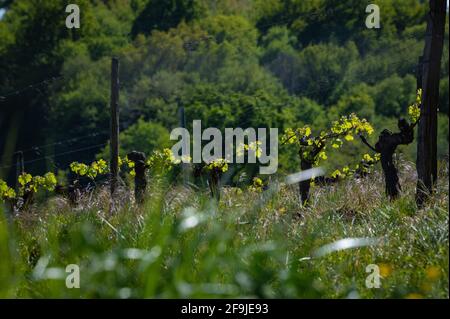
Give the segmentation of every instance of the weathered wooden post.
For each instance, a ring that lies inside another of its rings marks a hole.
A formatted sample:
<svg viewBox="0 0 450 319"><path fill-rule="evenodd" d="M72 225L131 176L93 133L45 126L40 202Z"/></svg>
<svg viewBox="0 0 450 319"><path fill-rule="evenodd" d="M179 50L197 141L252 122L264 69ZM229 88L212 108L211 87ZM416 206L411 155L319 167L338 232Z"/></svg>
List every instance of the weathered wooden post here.
<svg viewBox="0 0 450 319"><path fill-rule="evenodd" d="M135 166L135 199L137 203L142 203L144 202L147 183L146 178L145 172L147 168L146 161L145 163L146 157L143 152L131 151L127 156L130 161L134 162Z"/></svg>
<svg viewBox="0 0 450 319"><path fill-rule="evenodd" d="M419 56L418 61L417 69L416 70L416 93L417 91L417 90L422 89L423 71L423 56Z"/></svg>
<svg viewBox="0 0 450 319"><path fill-rule="evenodd" d="M183 184L185 185L188 183L189 179L189 164L181 162L181 166L183 179ZM179 127L182 128L186 128L186 121L184 108L182 105L179 109L178 113L179 119ZM182 148L183 151L187 149L188 145L186 140L188 136L183 136L182 139L184 144ZM186 154L181 154L184 155L188 155Z"/></svg>
<svg viewBox="0 0 450 319"><path fill-rule="evenodd" d="M110 116L111 116L110 123L110 170L111 174L110 179L110 188L111 196L113 196L118 184L119 172L118 158L119 156L119 104L118 106L119 98L119 60L116 58L112 58L111 69L111 93Z"/></svg>
<svg viewBox="0 0 450 319"><path fill-rule="evenodd" d="M440 65L442 56L447 4L445 0L429 0L429 12L427 18L427 24L425 44L423 56L422 86L423 94L421 109L421 117L419 122L417 150L417 160L416 164L418 175L418 179L416 197L416 202L420 208L427 196L433 192L433 186L436 182L437 178L437 112L439 100Z"/></svg>
<svg viewBox="0 0 450 319"><path fill-rule="evenodd" d="M19 184L18 179L19 181L19 176L25 172L24 165L24 158L23 153L22 151L18 151L14 154L16 154L16 190L17 192L19 188Z"/></svg>

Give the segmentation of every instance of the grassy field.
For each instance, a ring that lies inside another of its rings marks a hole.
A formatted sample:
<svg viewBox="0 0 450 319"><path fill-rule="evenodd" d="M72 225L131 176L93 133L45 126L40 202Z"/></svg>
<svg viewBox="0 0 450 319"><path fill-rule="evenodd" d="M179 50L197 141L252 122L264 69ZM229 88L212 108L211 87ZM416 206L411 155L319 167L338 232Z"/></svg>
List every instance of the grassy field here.
<svg viewBox="0 0 450 319"><path fill-rule="evenodd" d="M130 193L123 190L117 200L118 211L110 215L107 187L85 195L78 207L71 207L63 198L53 198L29 211L14 217L2 213L0 218L0 297L47 298L132 298L243 297L284 298L448 298L449 253L448 230L448 164L440 168L441 177L436 193L424 209L418 211L414 202L415 168L404 161L401 165L403 193L399 200L391 202L385 198L382 175L378 172L361 180L347 180L333 186L313 188L311 207L301 208L297 202L297 187L280 184L262 193L225 187L219 205L210 201L207 191L168 186L163 181L152 181L146 204L141 207L133 206ZM344 238L372 238L369 246L327 251L318 248ZM70 264L80 265L80 289L66 289L66 266ZM379 289L366 287L366 267L369 263L378 265L382 277Z"/></svg>

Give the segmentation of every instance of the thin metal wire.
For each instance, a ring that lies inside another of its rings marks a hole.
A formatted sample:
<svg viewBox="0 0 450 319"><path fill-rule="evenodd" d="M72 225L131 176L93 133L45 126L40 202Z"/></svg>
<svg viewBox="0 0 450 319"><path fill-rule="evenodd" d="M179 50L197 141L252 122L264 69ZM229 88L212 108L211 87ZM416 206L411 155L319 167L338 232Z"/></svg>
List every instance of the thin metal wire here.
<svg viewBox="0 0 450 319"><path fill-rule="evenodd" d="M49 84L57 80L63 79L65 77L61 75L55 77L51 77L39 82L31 84L22 88L8 93L3 95L0 95L0 102L3 102L9 98L9 97L19 95L26 91L31 89L38 90L38 92L40 92L39 87L45 84Z"/></svg>
<svg viewBox="0 0 450 319"><path fill-rule="evenodd" d="M25 163L23 164L28 164L40 161L40 160L47 159L55 157L63 156L64 155L76 153L95 148L103 146L104 146L109 143L107 142L105 143L103 143L89 146L81 148L74 150L64 152L51 155L52 156L45 156L35 159L23 162ZM7 168L15 167L16 165L17 164L13 164L11 165L1 166L0 169Z"/></svg>

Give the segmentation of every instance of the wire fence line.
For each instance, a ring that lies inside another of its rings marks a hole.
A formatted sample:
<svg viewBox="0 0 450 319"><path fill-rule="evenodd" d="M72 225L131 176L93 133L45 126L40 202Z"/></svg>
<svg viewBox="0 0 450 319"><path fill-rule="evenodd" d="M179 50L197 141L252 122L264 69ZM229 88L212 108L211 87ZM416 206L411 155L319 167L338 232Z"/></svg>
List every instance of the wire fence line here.
<svg viewBox="0 0 450 319"><path fill-rule="evenodd" d="M106 131L102 131L89 134L78 137L71 138L54 142L48 144L32 146L26 149L22 150L18 150L17 152L20 152L19 151L24 153L33 151L40 150L53 146L69 144L75 142L90 138L99 136L108 135L109 131L104 130Z"/></svg>
<svg viewBox="0 0 450 319"><path fill-rule="evenodd" d="M43 86L46 86L54 82L64 79L64 75L58 75L60 76L55 76L45 79L42 81L35 83L29 85L17 90L11 91L8 93L1 95L0 96L0 103L5 101L9 98L11 97L20 95L25 92L29 90L37 90L40 92L39 88Z"/></svg>
<svg viewBox="0 0 450 319"><path fill-rule="evenodd" d="M73 150L54 154L46 156L43 156L39 158L27 161L24 161L23 164L29 164L37 162L46 159L53 159L54 157L58 157L66 155L71 154L77 153L92 149L98 148L103 146L107 146L108 142L104 142L106 143L103 143L92 145L86 147L80 148ZM18 165L16 164L12 164L10 165L0 166L0 169L10 168L15 167Z"/></svg>

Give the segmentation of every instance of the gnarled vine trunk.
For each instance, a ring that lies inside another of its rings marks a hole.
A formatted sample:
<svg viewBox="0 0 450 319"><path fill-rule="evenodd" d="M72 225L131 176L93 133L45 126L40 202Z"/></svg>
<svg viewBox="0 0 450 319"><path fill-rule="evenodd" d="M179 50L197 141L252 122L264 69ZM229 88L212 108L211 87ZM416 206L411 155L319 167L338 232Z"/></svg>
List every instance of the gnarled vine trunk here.
<svg viewBox="0 0 450 319"><path fill-rule="evenodd" d="M219 173L215 171L211 171L210 175L208 179L208 182L212 198L214 198L218 203L220 200L220 175Z"/></svg>
<svg viewBox="0 0 450 319"><path fill-rule="evenodd" d="M135 199L137 203L142 203L144 202L147 183L145 172L147 167L145 161L146 158L144 153L135 151L133 151L127 155L127 156L130 161L134 162L135 166Z"/></svg>
<svg viewBox="0 0 450 319"><path fill-rule="evenodd" d="M309 198L310 187L311 183L311 179L307 179L299 182L299 191L302 204L303 205L307 205ZM312 163L301 158L300 162L301 170L303 171L311 169L313 167Z"/></svg>
<svg viewBox="0 0 450 319"><path fill-rule="evenodd" d="M396 150L397 146L410 144L414 139L414 125L409 123L403 119L399 119L398 126L400 132L396 133L393 133L386 129L382 131L374 148L370 146L364 138L362 138L364 143L381 155L381 163L385 179L385 190L388 197L394 199L398 197L401 190L401 186L399 182L398 171L394 163L393 156Z"/></svg>

